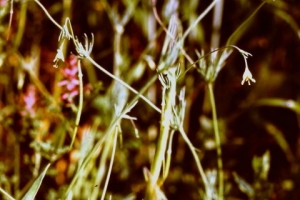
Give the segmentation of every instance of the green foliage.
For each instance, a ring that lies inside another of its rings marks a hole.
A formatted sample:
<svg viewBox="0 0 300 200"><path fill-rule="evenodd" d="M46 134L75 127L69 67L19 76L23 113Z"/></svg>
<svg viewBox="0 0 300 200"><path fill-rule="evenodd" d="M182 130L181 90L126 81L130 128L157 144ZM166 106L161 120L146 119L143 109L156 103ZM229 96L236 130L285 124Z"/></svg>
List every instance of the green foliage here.
<svg viewBox="0 0 300 200"><path fill-rule="evenodd" d="M0 0L0 198L9 199L204 199L297 199L300 194L297 190L299 173L299 117L300 113L299 96L299 14L300 4L296 2L270 1L257 2L236 0L230 1L216 0L209 2L193 0L186 1L172 0L167 1L129 0L71 1L67 0L46 2L36 0L26 1Z"/></svg>

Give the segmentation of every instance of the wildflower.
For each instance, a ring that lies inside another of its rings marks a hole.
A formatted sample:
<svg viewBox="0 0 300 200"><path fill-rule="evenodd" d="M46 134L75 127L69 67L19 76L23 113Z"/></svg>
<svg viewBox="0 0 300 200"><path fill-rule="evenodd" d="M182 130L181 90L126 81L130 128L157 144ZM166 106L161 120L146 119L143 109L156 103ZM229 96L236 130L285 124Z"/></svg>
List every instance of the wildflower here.
<svg viewBox="0 0 300 200"><path fill-rule="evenodd" d="M254 82L255 83L256 82L255 79L252 78L252 75L250 71L246 65L245 70L243 75L243 79L241 83L243 85L245 81L248 82L249 86L250 85L250 81Z"/></svg>
<svg viewBox="0 0 300 200"><path fill-rule="evenodd" d="M79 94L78 89L79 81L77 76L76 76L78 71L77 64L77 57L75 56L71 56L68 63L68 67L63 70L63 72L62 72L65 78L65 79L58 83L59 86L64 86L64 92L61 98L64 100L66 100L70 103L72 102L73 98Z"/></svg>

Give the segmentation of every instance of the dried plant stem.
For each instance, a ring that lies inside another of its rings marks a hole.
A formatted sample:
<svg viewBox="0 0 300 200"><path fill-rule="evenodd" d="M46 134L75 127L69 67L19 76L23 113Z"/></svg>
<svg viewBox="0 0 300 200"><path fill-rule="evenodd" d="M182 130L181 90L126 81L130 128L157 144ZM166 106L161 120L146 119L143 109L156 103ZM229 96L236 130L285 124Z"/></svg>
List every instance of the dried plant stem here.
<svg viewBox="0 0 300 200"><path fill-rule="evenodd" d="M155 199L156 194L155 193L155 188L158 183L159 176L161 171L162 165L165 159L165 155L167 147L170 131L171 122L173 117L173 107L175 106L176 92L176 68L173 67L168 69L167 74L166 82L164 86L163 96L162 101L161 124L160 128L160 132L158 140L154 158L153 163L151 166L151 177L148 183L147 188L146 199Z"/></svg>
<svg viewBox="0 0 300 200"><path fill-rule="evenodd" d="M218 199L221 200L223 199L224 187L224 177L223 168L222 157L221 144L219 132L217 116L215 101L213 90L213 83L208 83L209 99L210 97L211 107L212 111L213 125L215 136L216 148L217 152L217 156L218 174L219 187L218 190Z"/></svg>

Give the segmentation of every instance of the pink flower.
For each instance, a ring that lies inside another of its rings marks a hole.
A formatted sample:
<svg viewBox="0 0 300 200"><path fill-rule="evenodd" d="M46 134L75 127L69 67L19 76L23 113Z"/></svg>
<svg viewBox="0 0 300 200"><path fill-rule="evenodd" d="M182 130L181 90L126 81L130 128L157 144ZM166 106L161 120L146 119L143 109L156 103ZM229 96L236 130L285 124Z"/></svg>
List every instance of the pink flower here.
<svg viewBox="0 0 300 200"><path fill-rule="evenodd" d="M67 66L62 72L64 76L64 80L63 80L57 84L62 87L63 85L64 89L63 93L61 97L63 100L67 100L70 104L72 102L74 97L78 95L78 88L79 82L77 74L78 73L77 62L77 57L75 56L70 56Z"/></svg>

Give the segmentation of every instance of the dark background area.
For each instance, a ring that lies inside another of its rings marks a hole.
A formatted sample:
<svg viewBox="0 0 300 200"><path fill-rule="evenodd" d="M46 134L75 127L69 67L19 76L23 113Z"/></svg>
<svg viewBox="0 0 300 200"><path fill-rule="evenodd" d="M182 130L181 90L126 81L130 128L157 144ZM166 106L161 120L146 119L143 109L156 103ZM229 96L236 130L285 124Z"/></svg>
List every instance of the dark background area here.
<svg viewBox="0 0 300 200"><path fill-rule="evenodd" d="M244 33L235 45L253 55L248 58L248 65L257 83L241 85L244 68L244 58L235 50L227 60L224 67L218 75L214 85L214 89L221 136L225 179L226 199L250 199L238 187L233 175L234 171L256 190L254 199L300 199L300 134L299 125L300 105L299 100L300 88L300 1L290 0L266 3L257 13ZM23 88L17 88L18 79L16 73L15 54L30 57L33 48L38 48L40 53L39 62L39 78L51 94L54 90L54 77L65 66L61 63L59 69L53 68L53 60L59 47L58 38L60 31L47 17L43 11L32 0L27 3L26 24L20 46L14 46L14 40L19 28L21 1L14 2L14 11L8 41L3 42L8 34L9 14L1 18L1 25L6 31L1 30L1 57L0 74L3 79L0 83L0 162L4 169L0 172L11 178L13 174L14 156L11 155L16 141L20 144L21 176L20 189L25 187L31 177L33 165L30 161L23 163L25 157L29 159L35 153L30 145L33 139L28 132L35 129L35 119L22 117L19 113L22 108L19 97L33 81L26 76ZM141 100L129 115L137 117L135 122L141 138L135 139L131 123L123 121L123 144L116 156L115 166L109 184L108 193L115 195L120 199L131 193L135 194L137 199L143 199L145 191L144 167L150 168L148 150L156 142L149 134L150 130L159 128L161 116ZM205 83L197 70L193 69L187 73L180 86L186 85L186 99L188 103L185 126L188 136L198 150L204 170L217 169L217 159L215 147L211 149L206 146L214 139L213 134L210 109L205 108L207 91ZM80 41L84 41L84 33L89 37L93 32L95 39L92 55L96 62L111 72L113 64L113 40L114 30L111 22L101 2L92 0L72 1L70 17L74 33ZM169 175L162 188L168 199L200 199L203 186L192 155L177 131L174 136L172 159ZM91 125L96 116L106 116L101 107L97 107L97 98L104 98L113 80L95 68L92 72L97 79L92 81L87 71L93 66L83 61L84 84L90 83L93 87L92 94L86 97L80 127ZM220 37L220 46L224 46L230 36L253 12L260 5L261 1L253 1L225 0ZM125 27L122 42L122 49L128 57L129 68L134 66L149 42L134 11L133 17ZM187 39L184 46L188 53L196 60L195 50L205 49L207 53L210 47L212 16L212 11L200 23L199 28L203 34ZM270 168L267 180L259 180L253 170L252 162L253 156L262 156L266 151L270 152ZM50 188L59 191L71 182L71 176L58 183L56 175L46 177L36 199L45 199ZM63 9L61 1L40 1L58 23L62 24ZM64 127L64 123L50 111L43 116L35 116L41 121L45 116L50 120L49 139L59 125ZM132 82L133 87L139 91L157 71L146 68L140 78ZM159 60L165 34L160 32L155 42L155 47L149 52L155 62ZM184 31L189 26L186 3L180 1L178 12ZM152 88L153 93L148 93L155 101L156 106L161 106L161 84L157 80ZM71 109L61 103L60 114L66 116L64 120L74 121L75 115ZM142 0L138 3L136 11L152 12L148 1ZM200 0L192 14L201 14L209 3ZM117 7L121 14L125 8L122 1L113 0L108 3ZM67 174L72 162L68 152L62 158L68 167L62 172ZM46 99L39 93L39 107L49 108ZM166 2L159 0L157 6L160 16ZM67 49L68 55L75 52L74 45L70 42ZM98 129L103 132L108 126L104 122ZM207 120L209 128L203 126L203 120ZM124 72L123 79L127 78L131 75ZM47 159L42 157L42 163L47 164ZM70 138L66 137L65 144L70 143ZM130 99L135 95L129 93ZM0 8L7 9L9 5ZM120 176L126 170L126 175Z"/></svg>

